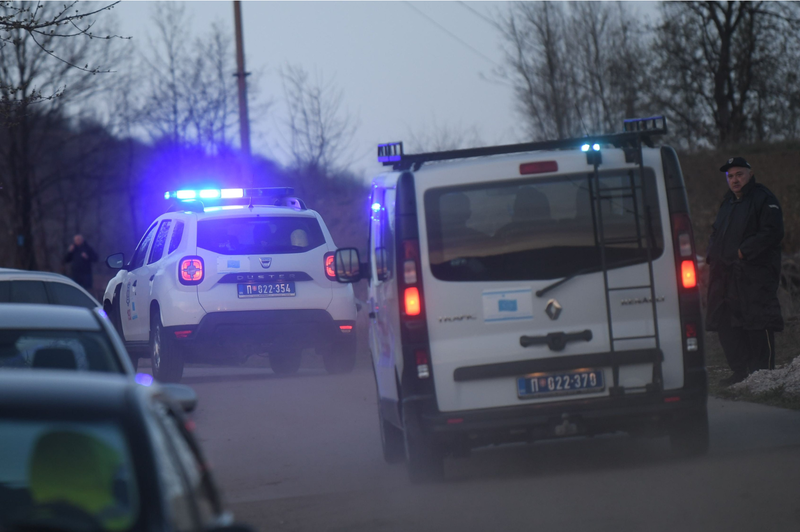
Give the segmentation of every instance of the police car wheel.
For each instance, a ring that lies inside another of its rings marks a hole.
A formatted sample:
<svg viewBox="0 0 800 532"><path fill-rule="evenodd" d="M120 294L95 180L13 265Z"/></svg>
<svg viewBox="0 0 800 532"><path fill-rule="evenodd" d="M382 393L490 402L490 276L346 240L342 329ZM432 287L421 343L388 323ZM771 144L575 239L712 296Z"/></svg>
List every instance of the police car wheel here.
<svg viewBox="0 0 800 532"><path fill-rule="evenodd" d="M348 343L341 342L332 345L322 353L323 363L326 370L329 374L349 373L353 370L356 362L356 352L355 345Z"/></svg>
<svg viewBox="0 0 800 532"><path fill-rule="evenodd" d="M154 378L162 382L179 382L182 376L184 365L183 353L171 343L164 332L160 317L157 312L151 317L150 346L151 365Z"/></svg>
<svg viewBox="0 0 800 532"><path fill-rule="evenodd" d="M709 435L708 416L706 407L702 407L704 408L686 413L680 418L674 420L669 432L671 449L673 454L680 457L694 457L706 455L709 449Z"/></svg>
<svg viewBox="0 0 800 532"><path fill-rule="evenodd" d="M275 374L282 375L289 375L296 374L300 367L302 360L301 350L296 349L275 349L269 353L270 366Z"/></svg>

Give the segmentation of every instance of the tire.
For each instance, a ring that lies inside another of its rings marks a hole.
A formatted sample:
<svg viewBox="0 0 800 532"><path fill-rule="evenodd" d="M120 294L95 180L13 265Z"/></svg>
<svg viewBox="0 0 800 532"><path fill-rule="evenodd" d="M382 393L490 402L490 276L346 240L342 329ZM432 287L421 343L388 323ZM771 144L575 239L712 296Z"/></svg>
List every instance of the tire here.
<svg viewBox="0 0 800 532"><path fill-rule="evenodd" d="M151 317L150 340L150 354L153 377L158 381L175 383L180 382L184 367L184 360L183 353L165 336L159 313L155 312Z"/></svg>
<svg viewBox="0 0 800 532"><path fill-rule="evenodd" d="M380 435L384 460L389 464L395 464L403 462L405 458L405 445L403 431L384 419L379 405L378 411Z"/></svg>
<svg viewBox="0 0 800 532"><path fill-rule="evenodd" d="M352 372L355 366L356 360L356 348L355 344L345 343L337 343L332 345L329 349L325 350L322 355L324 367L329 374L339 374Z"/></svg>
<svg viewBox="0 0 800 532"><path fill-rule="evenodd" d="M708 453L709 447L709 432L707 408L704 406L699 410L694 410L685 414L684 416L674 421L669 434L672 453L676 456L684 458L704 456Z"/></svg>
<svg viewBox="0 0 800 532"><path fill-rule="evenodd" d="M301 350L293 349L281 349L269 353L270 366L275 374L280 375L292 375L297 373L300 367L302 360Z"/></svg>
<svg viewBox="0 0 800 532"><path fill-rule="evenodd" d="M441 482L444 478L444 451L422 433L412 415L406 415L404 409L404 444L406 465L410 481L415 484Z"/></svg>

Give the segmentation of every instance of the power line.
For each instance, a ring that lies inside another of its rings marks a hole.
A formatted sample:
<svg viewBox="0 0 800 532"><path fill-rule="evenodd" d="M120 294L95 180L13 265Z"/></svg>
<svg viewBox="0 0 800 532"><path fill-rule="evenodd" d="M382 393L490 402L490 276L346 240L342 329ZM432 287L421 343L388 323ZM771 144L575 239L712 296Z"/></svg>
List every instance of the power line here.
<svg viewBox="0 0 800 532"><path fill-rule="evenodd" d="M475 9L470 6L464 1L458 1L457 3L464 7L483 20L489 24L495 29L502 30L502 29L497 23Z"/></svg>
<svg viewBox="0 0 800 532"><path fill-rule="evenodd" d="M450 31L435 20L419 9L407 0L404 3L414 10L444 32L470 50L492 64L496 67L499 67L495 61Z"/></svg>

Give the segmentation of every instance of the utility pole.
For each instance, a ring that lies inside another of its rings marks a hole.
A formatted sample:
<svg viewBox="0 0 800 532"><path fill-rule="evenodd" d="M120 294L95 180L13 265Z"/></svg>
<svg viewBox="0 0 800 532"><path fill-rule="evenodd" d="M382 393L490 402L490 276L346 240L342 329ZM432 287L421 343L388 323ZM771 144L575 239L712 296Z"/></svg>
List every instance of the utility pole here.
<svg viewBox="0 0 800 532"><path fill-rule="evenodd" d="M237 70L236 74L238 85L239 118L240 126L240 137L241 149L245 159L246 168L244 177L246 182L246 186L251 186L252 182L250 165L251 153L248 108L247 104L246 81L246 77L248 74L245 69L243 37L241 11L241 4L240 0L233 0L236 44Z"/></svg>

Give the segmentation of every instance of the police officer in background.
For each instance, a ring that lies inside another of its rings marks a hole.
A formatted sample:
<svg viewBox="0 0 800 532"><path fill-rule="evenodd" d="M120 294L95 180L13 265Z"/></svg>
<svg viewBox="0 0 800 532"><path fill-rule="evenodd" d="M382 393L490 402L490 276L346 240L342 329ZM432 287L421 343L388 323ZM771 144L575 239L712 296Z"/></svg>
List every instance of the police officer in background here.
<svg viewBox="0 0 800 532"><path fill-rule="evenodd" d="M733 375L721 381L724 386L742 381L751 373L760 369L774 369L775 353L774 332L784 329L777 292L779 286L781 262L781 241L784 234L782 210L775 196L764 186L757 182L751 167L743 157L735 157L728 160L720 169L726 176L729 189L720 207L708 245L707 262L710 267L706 329L717 332Z"/></svg>
<svg viewBox="0 0 800 532"><path fill-rule="evenodd" d="M91 293L93 284L92 271L92 263L97 261L98 257L94 250L87 243L82 235L78 234L73 237L73 244L69 246L68 251L64 258L64 263L71 263L71 277L73 280Z"/></svg>

